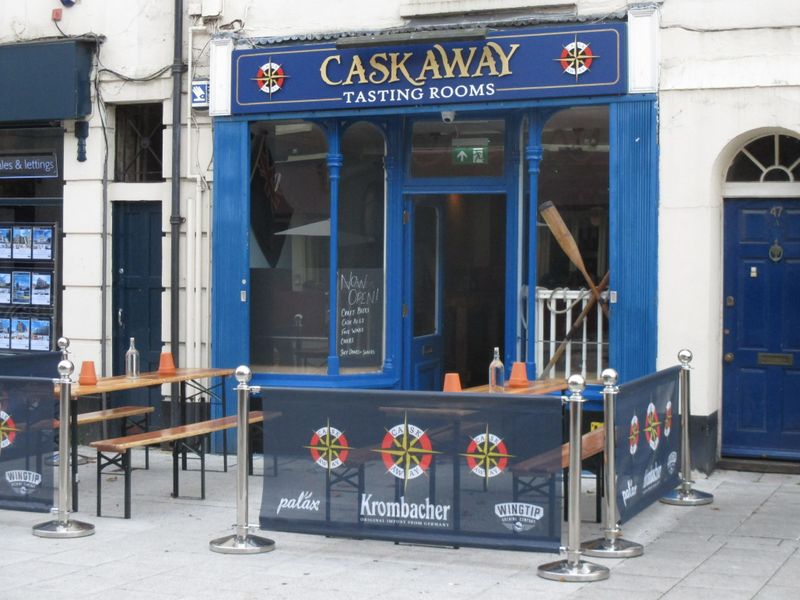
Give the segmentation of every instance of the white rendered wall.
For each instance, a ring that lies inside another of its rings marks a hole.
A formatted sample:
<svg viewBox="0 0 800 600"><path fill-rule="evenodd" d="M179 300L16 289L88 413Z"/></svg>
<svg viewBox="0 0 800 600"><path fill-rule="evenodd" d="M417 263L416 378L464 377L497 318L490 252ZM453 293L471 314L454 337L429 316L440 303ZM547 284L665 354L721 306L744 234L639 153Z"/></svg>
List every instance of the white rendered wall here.
<svg viewBox="0 0 800 600"><path fill-rule="evenodd" d="M748 0L666 0L662 6L660 112L659 332L658 366L675 365L678 349L688 346L694 353L692 380L692 413L706 415L721 409L723 244L722 235L722 183L728 166L739 146L755 137L778 130L800 137L800 3L793 0L769 0L755 3Z"/></svg>

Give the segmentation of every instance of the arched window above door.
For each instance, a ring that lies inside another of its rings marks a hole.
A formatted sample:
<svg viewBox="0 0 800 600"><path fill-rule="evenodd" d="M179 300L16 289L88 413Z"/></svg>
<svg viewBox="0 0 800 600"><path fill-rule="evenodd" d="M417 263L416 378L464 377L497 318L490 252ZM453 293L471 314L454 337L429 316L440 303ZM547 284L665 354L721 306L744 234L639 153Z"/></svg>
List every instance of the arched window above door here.
<svg viewBox="0 0 800 600"><path fill-rule="evenodd" d="M787 183L800 182L800 139L790 136L776 133L760 137L744 145L735 156L726 174L726 182L783 182Z"/></svg>

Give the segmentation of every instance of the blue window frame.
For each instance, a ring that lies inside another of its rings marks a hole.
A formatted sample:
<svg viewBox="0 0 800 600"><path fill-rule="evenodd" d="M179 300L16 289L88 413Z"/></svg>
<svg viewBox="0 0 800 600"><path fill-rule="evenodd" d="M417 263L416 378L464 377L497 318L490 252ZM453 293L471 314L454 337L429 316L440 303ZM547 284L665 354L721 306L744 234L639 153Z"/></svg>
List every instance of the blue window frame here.
<svg viewBox="0 0 800 600"><path fill-rule="evenodd" d="M533 323L533 301L519 302L525 282L536 281L536 231L522 194L526 186L532 203L535 199L541 147L535 134L526 148L520 147L522 119L527 119L532 132L540 131L548 116L560 108L590 104L610 105L610 249L611 288L617 292L617 303L611 307L610 336L612 341L610 363L626 381L655 368L657 276L657 172L656 99L652 96L622 97L607 99L575 98L567 101L547 100L489 105L460 105L402 109L393 115L377 109L345 114L330 112L283 114L280 119L304 119L319 123L326 131L332 182L336 174L341 132L355 120L369 119L385 133L386 152L385 257L386 272L383 370L353 375L340 373L335 355L329 353L327 375L265 373L254 376L254 384L317 387L400 388L403 363L407 359L402 326L404 245L403 234L403 198L409 194L476 193L505 194L506 203L504 359L508 365L519 357L533 357L521 330L520 309L526 310L528 323ZM231 117L215 119L215 196L213 222L212 362L219 367L248 364L250 342L248 301L250 297L248 188L249 126L254 117ZM505 119L503 176L459 178L411 177L406 168L409 162L411 124L416 120L438 120L442 109L455 110L462 119ZM331 264L336 265L338 198L331 193ZM328 307L336 314L336 297L331 294ZM519 173L523 157L527 158L528 172ZM530 377L536 371L531 358L527 358ZM329 284L335 289L335 271ZM334 324L328 334L335 340ZM258 115L259 120L269 119L270 115Z"/></svg>

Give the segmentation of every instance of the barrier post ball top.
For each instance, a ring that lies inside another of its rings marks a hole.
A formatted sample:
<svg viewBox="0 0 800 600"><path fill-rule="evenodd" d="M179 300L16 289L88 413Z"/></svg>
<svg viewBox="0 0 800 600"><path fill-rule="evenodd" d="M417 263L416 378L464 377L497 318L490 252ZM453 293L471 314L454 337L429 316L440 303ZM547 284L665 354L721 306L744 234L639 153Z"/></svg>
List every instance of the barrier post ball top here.
<svg viewBox="0 0 800 600"><path fill-rule="evenodd" d="M245 365L241 365L235 369L235 377L237 381L241 384L247 384L251 380L252 376L251 369Z"/></svg>
<svg viewBox="0 0 800 600"><path fill-rule="evenodd" d="M682 366L682 367L687 369L690 368L689 365L693 358L692 352L688 349L681 349L678 354L678 359Z"/></svg>
<svg viewBox="0 0 800 600"><path fill-rule="evenodd" d="M57 341L57 346L62 352L65 351L69 347L70 343L69 339L65 337L60 337Z"/></svg>
<svg viewBox="0 0 800 600"><path fill-rule="evenodd" d="M602 371L601 376L603 383L604 387L609 388L616 388L618 380L618 374L616 370L611 368L607 368Z"/></svg>
<svg viewBox="0 0 800 600"><path fill-rule="evenodd" d="M74 367L71 361L67 360L62 360L57 364L57 369L59 374L62 379L68 379L74 371Z"/></svg>
<svg viewBox="0 0 800 600"><path fill-rule="evenodd" d="M579 374L572 374L568 379L568 388L572 394L580 394L584 391L586 386L584 377Z"/></svg>

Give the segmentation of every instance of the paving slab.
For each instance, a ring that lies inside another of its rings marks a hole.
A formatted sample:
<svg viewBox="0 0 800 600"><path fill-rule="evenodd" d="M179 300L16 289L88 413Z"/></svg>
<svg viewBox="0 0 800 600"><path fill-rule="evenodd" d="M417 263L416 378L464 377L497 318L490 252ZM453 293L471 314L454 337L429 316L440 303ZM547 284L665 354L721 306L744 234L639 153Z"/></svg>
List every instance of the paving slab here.
<svg viewBox="0 0 800 600"><path fill-rule="evenodd" d="M235 519L235 456L225 474L220 456L209 456L207 500L199 500L199 475L194 464L181 477L182 498L171 498L171 453L153 451L150 471L136 470L133 475L132 520L122 519L122 479L113 473L103 480L103 517L95 517L95 468L93 451L81 448L88 462L81 466L80 512L74 518L96 524L95 536L66 540L36 538L30 527L51 518L48 514L0 511L3 545L0 555L0 599L71 600L211 600L299 599L324 596L354 599L471 599L532 597L541 600L576 598L631 600L702 598L780 600L800 597L800 476L718 471L707 477L695 473L696 488L714 493L716 502L706 507L679 507L656 503L622 526L625 538L645 545L643 557L627 559L587 559L610 567L610 579L594 583L559 583L537 577L537 566L559 558L555 554L433 547L275 532L256 532L277 542L276 551L264 555L234 556L213 553L207 548L210 540L230 533ZM582 539L601 537L603 525L594 522L593 482L587 479L582 509ZM262 484L263 461L256 460L256 476L250 478L250 522L257 522ZM143 455L134 452L134 464L143 464Z"/></svg>

